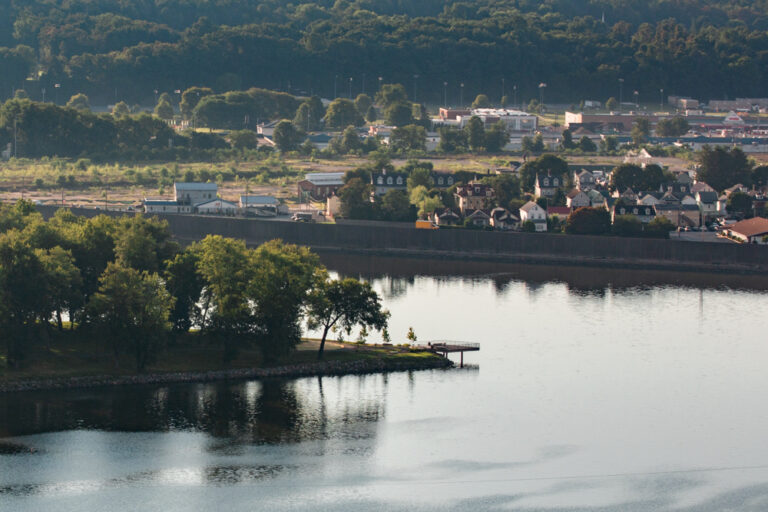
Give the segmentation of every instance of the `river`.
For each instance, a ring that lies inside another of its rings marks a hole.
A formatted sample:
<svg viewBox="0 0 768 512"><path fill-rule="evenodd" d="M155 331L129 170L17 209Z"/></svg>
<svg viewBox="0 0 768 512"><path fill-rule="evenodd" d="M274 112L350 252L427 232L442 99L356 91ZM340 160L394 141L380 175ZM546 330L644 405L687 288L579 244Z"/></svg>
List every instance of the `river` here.
<svg viewBox="0 0 768 512"><path fill-rule="evenodd" d="M466 355L467 368L378 375L0 395L0 450L11 452L0 456L0 511L298 511L440 511L509 510L543 511L768 510L768 370L768 278L557 267L544 267L326 256L330 269L371 279L392 314L390 332L397 343L412 326L420 341L446 339L481 343L481 351Z"/></svg>

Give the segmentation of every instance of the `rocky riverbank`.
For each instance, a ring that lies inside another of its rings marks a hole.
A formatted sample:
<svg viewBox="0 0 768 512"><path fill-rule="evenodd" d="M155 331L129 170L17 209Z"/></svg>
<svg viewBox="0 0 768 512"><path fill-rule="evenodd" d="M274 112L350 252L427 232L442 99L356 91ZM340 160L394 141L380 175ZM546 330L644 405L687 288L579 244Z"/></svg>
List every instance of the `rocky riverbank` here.
<svg viewBox="0 0 768 512"><path fill-rule="evenodd" d="M94 388L99 387L185 383L276 378L294 378L316 376L332 376L448 368L454 366L450 360L436 356L405 358L398 360L372 358L349 361L323 361L280 366L268 368L252 368L202 372L186 372L143 374L120 376L89 376L43 379L34 379L0 382L0 393L62 389Z"/></svg>

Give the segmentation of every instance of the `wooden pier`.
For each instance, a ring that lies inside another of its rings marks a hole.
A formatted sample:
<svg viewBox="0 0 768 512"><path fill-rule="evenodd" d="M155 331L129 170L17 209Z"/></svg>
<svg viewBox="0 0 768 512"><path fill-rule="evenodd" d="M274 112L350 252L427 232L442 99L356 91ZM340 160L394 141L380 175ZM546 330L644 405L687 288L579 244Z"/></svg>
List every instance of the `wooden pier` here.
<svg viewBox="0 0 768 512"><path fill-rule="evenodd" d="M480 343L473 343L454 341L439 340L437 341L430 341L424 348L435 353L447 358L449 353L460 353L460 367L463 368L464 352L476 351L480 350Z"/></svg>

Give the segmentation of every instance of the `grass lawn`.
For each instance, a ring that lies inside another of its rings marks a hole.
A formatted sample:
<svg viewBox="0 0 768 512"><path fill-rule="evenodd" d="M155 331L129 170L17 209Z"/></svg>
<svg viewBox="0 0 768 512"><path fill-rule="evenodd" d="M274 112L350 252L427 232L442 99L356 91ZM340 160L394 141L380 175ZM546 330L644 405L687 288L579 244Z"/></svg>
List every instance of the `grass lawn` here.
<svg viewBox="0 0 768 512"><path fill-rule="evenodd" d="M65 332L47 344L41 343L30 350L23 366L18 369L7 368L5 355L0 355L0 382L37 379L111 375L117 376L132 375L136 373L134 360L127 354L122 355L117 366L107 345L101 340L85 340L76 333ZM316 362L319 339L305 339L291 355L269 364L265 363L258 348L242 348L234 360L225 363L221 347L209 343L194 334L190 334L174 344L166 347L158 354L156 361L147 368L145 373L195 372L278 366ZM324 361L350 361L367 359L400 360L418 360L441 357L428 352L411 351L408 347L369 345L328 341L325 347Z"/></svg>

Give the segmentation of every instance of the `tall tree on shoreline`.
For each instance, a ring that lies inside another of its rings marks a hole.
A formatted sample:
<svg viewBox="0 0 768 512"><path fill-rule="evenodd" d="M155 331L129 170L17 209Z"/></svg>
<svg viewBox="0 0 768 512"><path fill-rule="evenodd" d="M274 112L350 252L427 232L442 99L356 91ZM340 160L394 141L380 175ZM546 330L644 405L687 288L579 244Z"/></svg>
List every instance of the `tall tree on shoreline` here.
<svg viewBox="0 0 768 512"><path fill-rule="evenodd" d="M390 313L382 309L379 296L371 287L369 283L350 278L339 280L325 281L315 289L310 296L307 314L309 328L321 328L323 332L318 353L318 359L322 359L327 335L336 324L348 332L356 325L373 328L379 330L386 329Z"/></svg>

